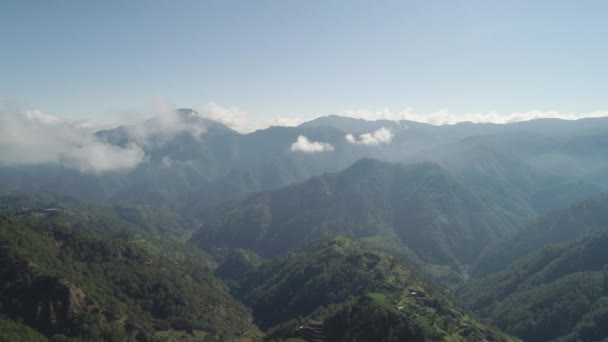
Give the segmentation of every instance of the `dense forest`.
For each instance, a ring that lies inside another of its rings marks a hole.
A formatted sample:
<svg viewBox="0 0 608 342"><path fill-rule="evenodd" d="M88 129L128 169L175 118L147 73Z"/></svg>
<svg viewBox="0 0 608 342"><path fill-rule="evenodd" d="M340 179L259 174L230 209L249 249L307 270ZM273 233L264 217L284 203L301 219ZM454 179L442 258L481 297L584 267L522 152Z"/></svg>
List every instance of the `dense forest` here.
<svg viewBox="0 0 608 342"><path fill-rule="evenodd" d="M213 337L230 337L250 334L255 335L257 331L246 308L230 297L224 284L213 276L214 261L200 250L183 245L176 240L160 239L132 232L119 226L103 226L105 218L96 217L93 213L65 208L29 209L5 210L0 213L1 268L0 277L3 287L0 297L0 306L5 317L33 328L54 340L112 341L137 340L149 340L165 335L170 336L183 331L196 332ZM115 236L97 232L104 227ZM14 330L26 328L17 326L9 329Z"/></svg>

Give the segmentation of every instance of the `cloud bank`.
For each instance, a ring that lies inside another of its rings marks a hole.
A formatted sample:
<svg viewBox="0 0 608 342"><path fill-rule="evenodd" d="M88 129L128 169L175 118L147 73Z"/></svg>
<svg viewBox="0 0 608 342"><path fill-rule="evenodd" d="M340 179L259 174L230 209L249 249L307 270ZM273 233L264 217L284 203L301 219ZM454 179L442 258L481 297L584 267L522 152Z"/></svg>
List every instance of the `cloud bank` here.
<svg viewBox="0 0 608 342"><path fill-rule="evenodd" d="M123 148L113 145L94 141L86 145L71 149L61 156L60 161L65 167L76 169L84 173L100 173L112 171L131 170L145 160L145 153L140 147L132 143Z"/></svg>
<svg viewBox="0 0 608 342"><path fill-rule="evenodd" d="M198 108L197 110L200 116L223 124L233 129L242 132L250 130L250 124L247 113L235 107L224 107L212 102Z"/></svg>
<svg viewBox="0 0 608 342"><path fill-rule="evenodd" d="M220 119L224 123L232 125L239 123L239 116L232 110L211 104L202 115L192 110L176 110L172 105L159 100L154 106L145 110L152 118L124 126L117 132L122 132L129 141L126 145L117 146L111 143L113 134L109 133L105 138L94 134L95 126L87 122L68 122L39 111L22 111L14 108L0 111L0 166L7 166L46 164L56 164L85 173L99 173L131 170L147 160L146 149L161 146L182 133L189 134L196 139L200 139L207 131L206 123L202 118ZM170 167L177 162L168 156L161 161L165 167ZM131 113L138 117L138 113Z"/></svg>
<svg viewBox="0 0 608 342"><path fill-rule="evenodd" d="M608 111L598 111L586 113L564 113L556 111L540 111L536 110L532 111L518 113L502 114L497 112L477 113L455 114L446 109L430 113L417 113L410 107L397 112L391 111L388 107L381 110L369 110L365 109L345 110L340 114L343 116L368 120L388 120L395 121L406 120L437 125L450 125L464 122L504 124L538 119L549 118L568 120L576 120L586 118L608 117Z"/></svg>
<svg viewBox="0 0 608 342"><path fill-rule="evenodd" d="M429 113L420 113L415 111L410 106L400 111L392 111L389 107L378 110L361 109L347 110L340 112L341 116L371 120L383 120L398 121L405 120L436 125L450 125L463 122L503 124L545 118L553 118L567 120L574 120L586 118L608 117L608 111L598 111L586 113L564 113L556 111L532 111L504 114L497 112L456 114L445 109ZM197 108L201 116L221 123L241 133L247 133L273 126L281 126L292 127L313 119L312 117L306 119L281 117L273 118L253 118L247 112L235 107L224 107L212 102Z"/></svg>
<svg viewBox="0 0 608 342"><path fill-rule="evenodd" d="M384 127L383 127L371 133L366 133L362 134L357 138L352 134L348 134L344 137L348 142L354 144L369 145L373 145L390 144L394 136L392 131Z"/></svg>
<svg viewBox="0 0 608 342"><path fill-rule="evenodd" d="M145 159L145 155L142 149L134 144L130 144L123 148L100 141L84 129L76 125L70 124L52 116L36 111L28 111L24 112L0 112L0 165L27 165L51 163L56 163L82 172L95 173L132 169Z"/></svg>
<svg viewBox="0 0 608 342"><path fill-rule="evenodd" d="M334 147L329 143L310 141L306 136L300 135L295 142L291 144L290 150L295 152L312 153L327 152L334 151Z"/></svg>

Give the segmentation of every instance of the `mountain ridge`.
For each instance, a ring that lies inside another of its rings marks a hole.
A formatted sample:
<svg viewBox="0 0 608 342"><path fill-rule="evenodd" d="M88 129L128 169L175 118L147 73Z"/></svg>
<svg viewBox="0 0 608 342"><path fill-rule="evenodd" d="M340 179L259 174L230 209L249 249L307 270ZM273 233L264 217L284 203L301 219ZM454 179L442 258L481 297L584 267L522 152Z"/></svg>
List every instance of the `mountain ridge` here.
<svg viewBox="0 0 608 342"><path fill-rule="evenodd" d="M502 218L503 213L487 206L466 187L458 183L444 170L435 164L427 163L411 165L392 164L365 157L339 173L316 176L305 182L254 195L229 207L222 213L208 220L199 231L194 234L191 242L204 248L216 246L247 248L267 256L279 254L296 247L306 241L315 239L327 234L352 234L356 237L391 236L400 240L428 261L456 265L473 262L477 252L494 238L514 231L515 227L507 224L499 229L496 222L509 222L505 219L495 220L494 214ZM465 244L469 247L462 249L456 247ZM281 241L278 246L272 241Z"/></svg>

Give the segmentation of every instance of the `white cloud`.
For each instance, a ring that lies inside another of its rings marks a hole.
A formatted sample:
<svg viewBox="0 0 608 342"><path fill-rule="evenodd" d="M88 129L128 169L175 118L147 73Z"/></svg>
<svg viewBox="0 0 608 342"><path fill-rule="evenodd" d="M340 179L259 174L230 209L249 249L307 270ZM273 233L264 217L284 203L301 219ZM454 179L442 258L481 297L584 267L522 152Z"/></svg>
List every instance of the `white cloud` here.
<svg viewBox="0 0 608 342"><path fill-rule="evenodd" d="M198 109L199 114L203 117L209 119L219 122L229 127L238 131L248 131L250 128L250 124L247 113L235 107L224 107L212 102L211 102Z"/></svg>
<svg viewBox="0 0 608 342"><path fill-rule="evenodd" d="M198 140L206 131L206 127L202 121L196 119L199 115L195 112L192 112L187 115L178 112L173 106L166 104L160 104L152 109L153 118L127 127L128 133L131 139L141 146L146 146L150 145L155 146L162 145L179 134L184 133L188 133Z"/></svg>
<svg viewBox="0 0 608 342"><path fill-rule="evenodd" d="M61 157L61 161L64 166L76 169L84 173L101 173L111 171L120 171L131 170L141 163L145 158L145 152L137 145L132 143L123 148L110 144L98 142L90 142L89 144L70 149Z"/></svg>
<svg viewBox="0 0 608 342"><path fill-rule="evenodd" d="M407 108L403 111L398 113L392 112L389 108L385 108L381 110L356 109L346 110L341 113L342 116L362 119L371 121L380 120L386 120L397 121L406 119L402 116L402 112L407 112L411 111L411 108Z"/></svg>
<svg viewBox="0 0 608 342"><path fill-rule="evenodd" d="M334 147L329 143L310 141L306 136L300 135L295 142L291 144L290 151L298 151L306 153L311 153L326 152L333 151Z"/></svg>
<svg viewBox="0 0 608 342"><path fill-rule="evenodd" d="M271 126L294 127L299 125L309 120L298 118L291 118L280 117L276 118L272 118L262 119L258 121L255 125L256 129L262 129L267 128Z"/></svg>
<svg viewBox="0 0 608 342"><path fill-rule="evenodd" d="M348 134L344 137L348 142L354 144L371 145L390 144L394 136L393 132L389 129L383 127L371 133L360 134L357 139L353 134Z"/></svg>
<svg viewBox="0 0 608 342"><path fill-rule="evenodd" d="M417 113L410 107L397 112L392 112L388 107L381 110L368 110L364 109L350 110L343 111L341 115L349 117L358 118L369 120L390 120L395 121L406 120L437 125L450 125L462 122L485 123L491 123L502 124L525 121L544 118L551 118L567 120L575 120L585 118L591 118L604 117L608 116L608 111L598 111L578 114L574 113L563 113L556 111L540 111L536 110L532 111L507 114L502 114L497 112L477 113L455 114L446 109L430 113Z"/></svg>
<svg viewBox="0 0 608 342"><path fill-rule="evenodd" d="M26 118L32 121L37 121L44 124L58 124L62 121L61 120L53 116L49 115L37 110L33 110L29 111L25 111L24 114Z"/></svg>
<svg viewBox="0 0 608 342"><path fill-rule="evenodd" d="M199 107L198 111L202 117L219 122L241 133L247 133L273 126L284 126L291 127L296 126L306 121L306 120L299 118L287 118L283 117L271 118L252 118L244 111L235 107L225 107L212 102Z"/></svg>
<svg viewBox="0 0 608 342"><path fill-rule="evenodd" d="M51 116L37 111L28 112L0 112L0 165L28 165L50 163L56 163L85 172L96 173L117 170L126 170L134 168L145 159L144 153L138 146L132 145L122 148L99 141L95 137L84 129Z"/></svg>

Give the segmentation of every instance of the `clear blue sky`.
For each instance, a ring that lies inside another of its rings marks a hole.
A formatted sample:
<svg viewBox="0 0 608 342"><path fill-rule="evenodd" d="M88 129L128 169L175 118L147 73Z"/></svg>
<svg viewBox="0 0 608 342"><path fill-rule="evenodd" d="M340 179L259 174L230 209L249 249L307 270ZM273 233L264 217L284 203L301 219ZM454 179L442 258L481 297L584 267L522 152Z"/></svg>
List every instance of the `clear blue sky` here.
<svg viewBox="0 0 608 342"><path fill-rule="evenodd" d="M12 101L24 106L71 118L84 118L107 115L164 97L179 106L196 106L212 101L221 105L238 107L255 116L318 116L355 108L414 107L417 111L428 112L446 108L456 113L496 111L504 113L537 109L582 112L608 109L608 1L304 1L225 1L122 1L5 1L0 2L0 101Z"/></svg>

